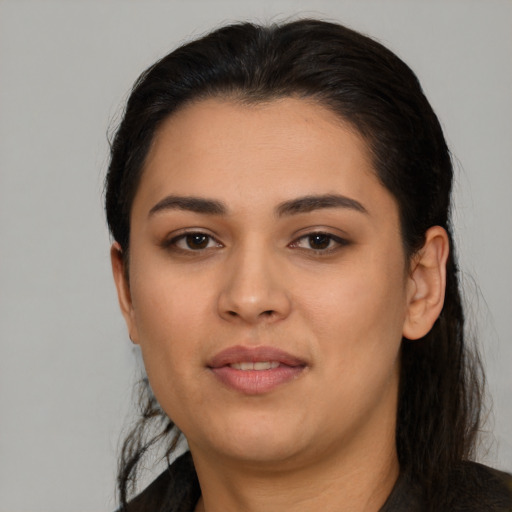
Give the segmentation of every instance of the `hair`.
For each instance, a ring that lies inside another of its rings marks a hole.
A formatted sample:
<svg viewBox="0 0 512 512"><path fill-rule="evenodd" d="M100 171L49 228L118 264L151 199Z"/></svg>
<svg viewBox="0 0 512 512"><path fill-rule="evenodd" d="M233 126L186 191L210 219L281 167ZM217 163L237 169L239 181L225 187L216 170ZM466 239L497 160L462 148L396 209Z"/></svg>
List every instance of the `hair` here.
<svg viewBox="0 0 512 512"><path fill-rule="evenodd" d="M370 151L376 176L397 201L404 249L408 259L423 245L426 231L436 224L447 231L451 246L447 267L445 306L430 332L419 341L402 340L396 440L400 467L434 507L447 491L447 477L461 462L474 456L482 403L483 376L478 355L465 344L464 320L450 218L453 169L450 154L439 122L411 69L393 53L375 40L338 24L309 19L265 26L243 23L222 27L203 37L183 45L154 64L139 77L132 90L122 119L111 145L111 159L106 180L106 214L111 235L121 246L126 264L129 258L131 206L136 193L150 145L161 123L187 104L214 97L255 104L289 96L313 100L332 111L362 135ZM125 507L143 455L158 441L165 440L165 456L169 457L176 445L178 433L172 422L158 406L146 383L148 398L143 407L143 415L123 445L118 480L121 507ZM156 418L159 427L148 436L148 425Z"/></svg>

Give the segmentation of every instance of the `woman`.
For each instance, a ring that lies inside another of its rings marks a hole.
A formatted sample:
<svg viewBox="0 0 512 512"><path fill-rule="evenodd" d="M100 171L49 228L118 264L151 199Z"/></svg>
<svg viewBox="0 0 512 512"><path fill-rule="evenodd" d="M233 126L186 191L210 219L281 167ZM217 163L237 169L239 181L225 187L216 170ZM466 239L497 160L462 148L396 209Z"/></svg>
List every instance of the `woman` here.
<svg viewBox="0 0 512 512"><path fill-rule="evenodd" d="M122 510L287 511L512 510L508 476L470 461L473 456L481 406L480 368L477 357L469 353L464 337L464 325L449 214L453 169L440 125L411 70L391 52L373 40L338 25L311 19L267 27L244 24L229 26L179 48L148 69L135 84L113 144L106 191L107 218L114 242L110 253L120 304L132 341L140 345L151 389L141 422L124 444L119 479ZM143 455L155 442L163 441L169 458L182 431L191 450L177 460L146 490L128 504L128 494ZM154 436L144 437L150 423L158 424Z"/></svg>

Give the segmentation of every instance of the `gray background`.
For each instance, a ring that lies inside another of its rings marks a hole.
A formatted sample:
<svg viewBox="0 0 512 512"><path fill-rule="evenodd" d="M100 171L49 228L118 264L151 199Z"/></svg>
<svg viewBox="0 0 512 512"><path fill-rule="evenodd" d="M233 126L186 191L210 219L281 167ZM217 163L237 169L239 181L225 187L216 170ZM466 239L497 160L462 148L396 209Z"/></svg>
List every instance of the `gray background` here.
<svg viewBox="0 0 512 512"><path fill-rule="evenodd" d="M101 193L108 152L105 134L119 116L120 107L138 73L178 43L231 19L282 19L296 13L336 19L376 37L396 51L415 69L444 127L458 166L455 219L470 318L477 325L495 411L487 426L486 446L481 459L512 471L512 171L512 2L494 0L260 1L126 1L0 1L0 512L114 510L113 496L117 446L121 431L129 420L132 383L137 372L137 354L130 344L118 309L108 259L109 240L102 212Z"/></svg>

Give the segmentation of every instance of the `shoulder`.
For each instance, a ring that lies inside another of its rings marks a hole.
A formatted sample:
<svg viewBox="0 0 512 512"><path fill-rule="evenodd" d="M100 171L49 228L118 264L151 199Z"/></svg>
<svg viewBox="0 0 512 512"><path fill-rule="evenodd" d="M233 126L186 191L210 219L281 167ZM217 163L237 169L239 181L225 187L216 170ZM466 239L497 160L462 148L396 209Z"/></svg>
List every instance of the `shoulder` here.
<svg viewBox="0 0 512 512"><path fill-rule="evenodd" d="M406 474L401 474L391 494L380 512L512 512L512 475L474 462L464 462L451 471L447 479L435 486L435 490L428 490L424 488L424 483L415 482Z"/></svg>
<svg viewBox="0 0 512 512"><path fill-rule="evenodd" d="M199 483L198 483L190 452L187 452L178 458L143 491L129 502L127 512L189 512L194 509L200 494Z"/></svg>
<svg viewBox="0 0 512 512"><path fill-rule="evenodd" d="M449 492L450 510L456 511L495 512L512 512L512 475L475 462L465 462L452 472L448 484Z"/></svg>

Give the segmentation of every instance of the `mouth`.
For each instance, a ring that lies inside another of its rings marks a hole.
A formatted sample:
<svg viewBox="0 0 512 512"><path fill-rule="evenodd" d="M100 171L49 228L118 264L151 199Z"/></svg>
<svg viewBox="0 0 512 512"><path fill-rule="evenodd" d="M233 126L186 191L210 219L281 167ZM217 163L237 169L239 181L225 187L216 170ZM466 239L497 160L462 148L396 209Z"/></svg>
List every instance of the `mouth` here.
<svg viewBox="0 0 512 512"><path fill-rule="evenodd" d="M233 363L229 365L231 368L244 371L253 370L257 371L274 369L280 366L280 361L264 361L266 362L260 361L262 362L247 362Z"/></svg>
<svg viewBox="0 0 512 512"><path fill-rule="evenodd" d="M303 373L307 366L305 361L282 350L271 347L251 347L235 346L222 351L213 357L207 366L218 380L226 387L246 395L259 395L268 393L284 384L296 379Z"/></svg>

